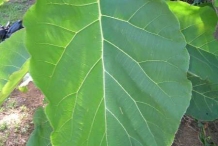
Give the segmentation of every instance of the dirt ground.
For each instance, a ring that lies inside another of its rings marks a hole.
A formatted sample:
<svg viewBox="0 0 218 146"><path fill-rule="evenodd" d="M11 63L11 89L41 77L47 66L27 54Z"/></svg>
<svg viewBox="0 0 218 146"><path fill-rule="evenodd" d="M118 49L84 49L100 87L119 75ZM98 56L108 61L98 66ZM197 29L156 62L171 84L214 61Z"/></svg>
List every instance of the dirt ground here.
<svg viewBox="0 0 218 146"><path fill-rule="evenodd" d="M35 87L33 83L29 83L28 88L28 92L24 93L21 92L17 89L12 93L10 97L3 105L0 109L0 120L11 124L5 124L0 122L0 146L25 146L26 143L30 135L34 128L33 122L32 121L34 112L36 108L43 105L43 99L44 97L40 90ZM182 120L181 124L176 136L175 140L172 146L218 146L218 121L211 122L205 123L201 123L195 120L190 117L184 116Z"/></svg>
<svg viewBox="0 0 218 146"><path fill-rule="evenodd" d="M176 137L172 146L218 146L218 121L208 122L203 123L193 119L193 118L186 116L184 116L180 125L180 127L178 131L177 132Z"/></svg>
<svg viewBox="0 0 218 146"><path fill-rule="evenodd" d="M34 112L37 108L38 107L43 105L43 98L44 98L40 91L35 87L33 83L29 83L28 88L28 92L24 93L21 92L17 89L15 90L3 105L0 109L0 146L25 146L26 143L30 135L34 128L33 121L33 116Z"/></svg>

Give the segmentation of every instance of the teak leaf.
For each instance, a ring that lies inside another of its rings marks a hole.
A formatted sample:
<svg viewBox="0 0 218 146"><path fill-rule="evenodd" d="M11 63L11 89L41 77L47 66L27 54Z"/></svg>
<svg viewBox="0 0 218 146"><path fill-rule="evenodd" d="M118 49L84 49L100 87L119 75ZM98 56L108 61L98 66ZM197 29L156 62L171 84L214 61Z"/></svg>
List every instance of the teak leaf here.
<svg viewBox="0 0 218 146"><path fill-rule="evenodd" d="M0 106L3 102L19 83L22 79L24 75L28 72L29 66L29 55L24 44L24 38L25 30L21 30L17 32L11 37L0 44Z"/></svg>
<svg viewBox="0 0 218 146"><path fill-rule="evenodd" d="M177 131L181 119L189 104L191 96L191 84L187 79L186 74L188 69L189 57L187 50L185 48L185 40L180 30L178 22L165 3L159 0L103 0L99 1L93 0L76 0L72 1L68 0L61 1L53 0L37 0L36 4L28 13L25 18L24 22L27 32L27 47L32 56L31 60L30 71L35 82L45 95L49 102L46 108L46 114L54 130L51 136L51 144L57 146L164 146L170 146L173 141L175 132Z"/></svg>
<svg viewBox="0 0 218 146"><path fill-rule="evenodd" d="M217 95L218 89L218 52L217 45L218 47L218 42L213 35L217 20L216 12L211 7L207 6L203 7L193 6L183 2L168 2L171 9L180 21L181 29L186 39L187 43L187 47L190 57L189 77L193 84L193 91L192 95L193 95L191 103L189 108L187 114L192 116L200 120L213 120L218 118L218 93Z"/></svg>
<svg viewBox="0 0 218 146"><path fill-rule="evenodd" d="M49 146L51 145L50 140L50 135L52 131L52 127L51 127L42 107L41 107L37 109L34 115L34 120L33 118L34 124L34 130L30 136L29 140L28 138L27 146Z"/></svg>

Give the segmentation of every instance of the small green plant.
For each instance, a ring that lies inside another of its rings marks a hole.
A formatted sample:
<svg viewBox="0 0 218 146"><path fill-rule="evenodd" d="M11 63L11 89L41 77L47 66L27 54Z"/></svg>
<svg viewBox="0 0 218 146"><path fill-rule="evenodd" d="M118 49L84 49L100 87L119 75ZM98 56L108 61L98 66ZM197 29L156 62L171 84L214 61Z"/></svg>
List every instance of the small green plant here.
<svg viewBox="0 0 218 146"><path fill-rule="evenodd" d="M21 133L25 133L29 131L27 130L31 127L27 124L25 125L24 126L20 128L21 132Z"/></svg>
<svg viewBox="0 0 218 146"><path fill-rule="evenodd" d="M0 107L0 113L4 111L6 109L4 107Z"/></svg>
<svg viewBox="0 0 218 146"><path fill-rule="evenodd" d="M21 86L23 87L18 87L19 91L24 92L22 93L26 93L28 91L28 87L26 86Z"/></svg>
<svg viewBox="0 0 218 146"><path fill-rule="evenodd" d="M4 133L0 135L0 146L6 146L5 143L7 140L9 136L10 132L8 131L4 131Z"/></svg>
<svg viewBox="0 0 218 146"><path fill-rule="evenodd" d="M213 142L210 136L207 135L205 129L205 125L207 125L207 123L203 123L199 121L198 122L198 126L200 129L199 138L203 145L206 146L216 146Z"/></svg>
<svg viewBox="0 0 218 146"><path fill-rule="evenodd" d="M25 112L29 109L24 105L22 105L20 108L21 112Z"/></svg>
<svg viewBox="0 0 218 146"><path fill-rule="evenodd" d="M20 128L20 123L14 123L13 128L14 126L14 132L17 133L19 132L21 127Z"/></svg>
<svg viewBox="0 0 218 146"><path fill-rule="evenodd" d="M8 129L8 126L6 122L4 122L0 124L0 131L4 131Z"/></svg>
<svg viewBox="0 0 218 146"><path fill-rule="evenodd" d="M7 101L6 108L9 109L14 109L15 108L17 104L15 99L11 98L10 97Z"/></svg>

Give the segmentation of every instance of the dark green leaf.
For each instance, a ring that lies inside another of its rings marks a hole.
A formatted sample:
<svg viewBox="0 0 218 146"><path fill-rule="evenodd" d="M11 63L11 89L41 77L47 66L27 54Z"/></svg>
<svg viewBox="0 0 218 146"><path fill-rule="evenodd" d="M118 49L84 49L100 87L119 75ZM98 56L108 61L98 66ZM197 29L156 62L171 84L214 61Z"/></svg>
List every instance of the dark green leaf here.
<svg viewBox="0 0 218 146"><path fill-rule="evenodd" d="M218 93L217 95L218 87L218 50L217 45L218 47L218 41L214 38L213 34L216 23L218 19L215 12L211 7L207 6L203 7L193 6L183 2L168 2L171 9L180 21L181 29L186 39L187 43L187 48L190 55L190 62L189 73L189 77L193 84L193 91L192 100L189 108L187 114L192 116L200 120L213 120L218 118Z"/></svg>

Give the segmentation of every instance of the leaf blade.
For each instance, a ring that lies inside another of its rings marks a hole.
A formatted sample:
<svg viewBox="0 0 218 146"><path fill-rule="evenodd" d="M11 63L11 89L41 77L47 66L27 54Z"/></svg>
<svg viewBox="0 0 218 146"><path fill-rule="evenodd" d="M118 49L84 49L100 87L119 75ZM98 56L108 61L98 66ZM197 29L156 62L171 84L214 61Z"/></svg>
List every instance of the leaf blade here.
<svg viewBox="0 0 218 146"><path fill-rule="evenodd" d="M52 131L52 127L50 125L44 112L44 110L41 106L40 108L38 108L34 114L34 130L31 134L29 140L28 138L27 146L47 146L51 145L50 140L50 134Z"/></svg>
<svg viewBox="0 0 218 146"><path fill-rule="evenodd" d="M20 30L7 40L0 45L0 71L1 69L0 76L0 104L4 103L3 102L10 94L16 87L22 79L24 75L28 72L29 68L29 55L24 45L24 36L25 30Z"/></svg>
<svg viewBox="0 0 218 146"><path fill-rule="evenodd" d="M189 75L188 75L193 84L193 95L190 106L187 111L187 114L192 116L197 119L202 120L212 120L217 119L218 115L217 109L218 107L218 98L217 94L218 88L217 83L218 85L218 80L217 76L218 70L218 54L217 48L218 42L213 36L214 29L216 25L217 19L216 13L212 8L208 6L202 7L195 6L191 6L183 2L168 2L171 9L180 21L181 26L181 30L186 38L187 44L187 48L190 55L190 60Z"/></svg>
<svg viewBox="0 0 218 146"><path fill-rule="evenodd" d="M180 32L178 23L167 7L165 3L157 1L150 2L145 0L131 1L127 4L125 0L117 1L113 0L107 1L90 1L86 0L64 3L57 3L54 1L49 6L43 1L38 1L32 12L27 15L24 23L27 29L27 45L33 57L31 61L31 73L33 78L44 93L48 99L49 103L46 109L46 113L54 130L51 136L52 145L77 145L86 146L100 145L104 146L123 145L131 146L136 145L171 145L180 121L189 103L191 87L190 82L186 79L186 74L188 67L188 53L184 48L185 42L183 37ZM153 9L154 15L143 21L146 24L140 24L140 14L146 15L148 9ZM32 46L35 32L40 30L44 27L42 36L36 38L34 41L36 45ZM48 19L51 13L55 13L58 9L62 10L55 20ZM63 19L62 14L67 17L75 14L73 18L68 20L72 22L63 23ZM169 28L170 22L160 17L162 12L166 13L165 18L176 24ZM41 21L41 25L34 25L34 17ZM62 26L54 29L55 28L45 27L45 23L54 26ZM38 67L49 69L38 71ZM33 25L36 30L29 30ZM42 5L47 6L46 9L42 9ZM39 52L47 54L43 57ZM171 92L171 88L175 88L175 92ZM157 8L162 11L154 11ZM163 26L157 24L163 22ZM170 72L171 69L177 73ZM141 25L147 26L145 29ZM155 77L154 72L158 73ZM57 56L52 58L53 54ZM179 96L185 94L185 96Z"/></svg>

